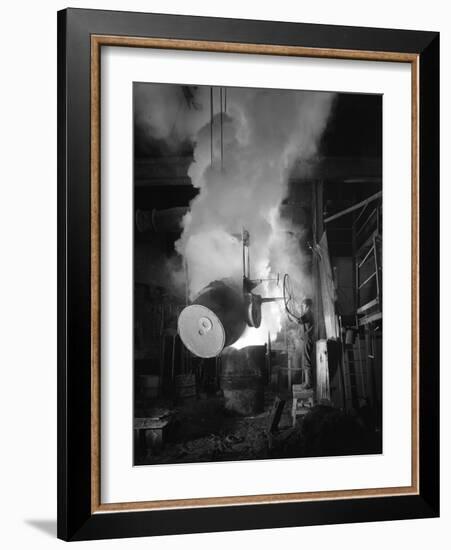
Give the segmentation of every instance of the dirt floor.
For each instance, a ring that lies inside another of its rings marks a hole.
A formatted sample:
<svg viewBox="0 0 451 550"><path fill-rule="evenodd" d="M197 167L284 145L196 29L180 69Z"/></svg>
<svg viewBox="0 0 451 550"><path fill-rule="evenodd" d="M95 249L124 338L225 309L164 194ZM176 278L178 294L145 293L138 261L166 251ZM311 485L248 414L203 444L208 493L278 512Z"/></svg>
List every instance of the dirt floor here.
<svg viewBox="0 0 451 550"><path fill-rule="evenodd" d="M313 456L331 456L351 454L365 454L381 452L381 437L371 426L365 425L363 419L355 415L347 415L334 408L321 406L314 407L308 414L297 418L296 425L292 427L291 408L291 401L287 399L277 432L271 433L269 429L272 409L275 397L273 393L267 392L265 396L265 410L257 416L241 417L232 414L225 409L223 397L219 395L209 396L203 395L178 403L175 407L164 401L157 402L154 408L146 411L147 415L152 415L152 411L164 412L170 421L163 434L163 445L158 449L147 444L143 433L135 450L135 465L201 462Z"/></svg>

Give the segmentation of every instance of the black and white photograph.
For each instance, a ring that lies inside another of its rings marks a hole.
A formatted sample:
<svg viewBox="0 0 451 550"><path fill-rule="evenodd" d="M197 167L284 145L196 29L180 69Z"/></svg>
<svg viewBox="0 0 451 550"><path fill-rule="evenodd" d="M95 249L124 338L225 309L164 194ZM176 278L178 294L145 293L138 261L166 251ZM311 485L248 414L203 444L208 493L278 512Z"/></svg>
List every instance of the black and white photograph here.
<svg viewBox="0 0 451 550"><path fill-rule="evenodd" d="M144 465L379 454L383 452L382 327L382 215L383 193L382 168L382 95L282 89L261 89L183 84L133 82L134 191L134 308L134 415L133 419L134 465Z"/></svg>
<svg viewBox="0 0 451 550"><path fill-rule="evenodd" d="M444 1L402 3L380 0L374 8L358 0L310 2L251 2L92 0L25 2L4 6L1 106L2 140L0 222L2 239L1 303L2 547L8 550L61 550L63 542L83 542L82 549L159 550L301 549L370 550L397 547L422 550L451 536L451 413L449 356L451 292L451 154L451 26Z"/></svg>

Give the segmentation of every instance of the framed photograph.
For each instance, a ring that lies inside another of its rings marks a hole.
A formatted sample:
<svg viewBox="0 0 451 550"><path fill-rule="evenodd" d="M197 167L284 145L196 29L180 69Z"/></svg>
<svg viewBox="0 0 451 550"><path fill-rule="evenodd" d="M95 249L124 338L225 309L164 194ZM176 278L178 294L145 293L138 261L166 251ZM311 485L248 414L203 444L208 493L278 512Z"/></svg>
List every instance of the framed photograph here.
<svg viewBox="0 0 451 550"><path fill-rule="evenodd" d="M58 12L58 198L59 204L58 537L75 540L433 517L439 515L438 178L439 144L439 34L430 32L72 9Z"/></svg>

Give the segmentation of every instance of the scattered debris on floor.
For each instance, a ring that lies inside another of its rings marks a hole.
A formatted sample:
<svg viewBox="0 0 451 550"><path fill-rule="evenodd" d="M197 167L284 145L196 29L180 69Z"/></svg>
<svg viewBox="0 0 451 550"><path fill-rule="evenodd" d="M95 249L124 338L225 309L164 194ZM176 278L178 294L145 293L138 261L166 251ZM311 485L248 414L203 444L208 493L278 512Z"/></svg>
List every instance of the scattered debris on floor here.
<svg viewBox="0 0 451 550"><path fill-rule="evenodd" d="M377 447L378 442L365 437L365 430L360 419L328 406L315 406L296 418L294 426L292 420L292 402L269 395L264 399L267 404L263 413L248 417L240 417L229 412L225 407L223 398L218 396L187 400L172 409L162 407L149 410L153 417L135 419L135 432L146 432L145 436L139 440L136 464L157 464L281 458L319 456L330 456L366 453Z"/></svg>

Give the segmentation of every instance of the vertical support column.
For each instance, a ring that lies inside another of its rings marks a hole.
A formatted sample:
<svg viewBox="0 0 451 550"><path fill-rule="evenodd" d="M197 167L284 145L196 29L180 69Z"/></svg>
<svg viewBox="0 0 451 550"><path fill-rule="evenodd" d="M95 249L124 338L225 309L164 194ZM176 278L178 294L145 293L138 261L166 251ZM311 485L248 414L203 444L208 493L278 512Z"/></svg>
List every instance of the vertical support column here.
<svg viewBox="0 0 451 550"><path fill-rule="evenodd" d="M316 234L315 238L316 242L320 241L324 231L323 212L323 193L324 185L322 180L319 180L316 185Z"/></svg>
<svg viewBox="0 0 451 550"><path fill-rule="evenodd" d="M314 290L315 294L314 299L315 331L314 338L318 340L326 337L324 323L319 270L318 257L316 251L316 246L324 231L323 214L323 182L317 180L312 182L311 186L312 206L312 234L313 238L312 263L312 275L314 283Z"/></svg>

